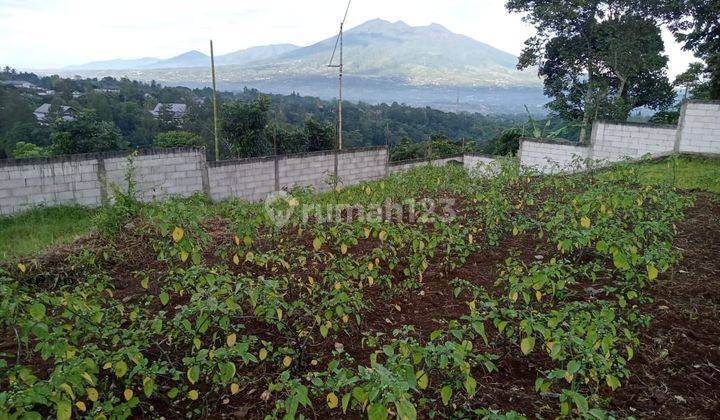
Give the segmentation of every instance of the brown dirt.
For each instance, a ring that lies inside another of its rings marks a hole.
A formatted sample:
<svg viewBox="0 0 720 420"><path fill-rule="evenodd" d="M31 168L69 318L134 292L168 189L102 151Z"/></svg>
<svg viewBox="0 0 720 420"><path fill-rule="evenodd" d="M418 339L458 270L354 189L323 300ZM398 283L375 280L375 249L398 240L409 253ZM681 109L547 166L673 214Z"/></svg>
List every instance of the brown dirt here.
<svg viewBox="0 0 720 420"><path fill-rule="evenodd" d="M641 344L629 366L633 375L617 392L607 395L608 410L619 417L634 416L640 418L718 418L720 411L720 197L698 192L695 205L686 211L686 219L678 225L678 233L674 245L682 251L684 258L674 272L661 275L656 285L646 291L653 301L643 309L653 317L650 327L640 333ZM456 319L468 312L464 297L455 298L448 282L455 278L467 279L492 291L497 267L512 249L522 251L520 258L527 262L539 254L549 257L553 251L539 248L541 244L530 239L530 234L506 238L499 246L483 248L469 257L466 263L453 270L440 269L438 256L430 265L420 289L388 299L377 287L365 291L370 308L363 316L363 325L352 327L351 333L316 343L307 349L306 359L314 358L320 361L318 368L324 366L336 341L342 343L348 353L360 363L367 363L369 352L363 345L361 331L389 332L404 325L414 325L419 339L441 326L440 320ZM557 399L541 397L533 389L537 371L548 363L538 351L531 357L521 357L516 345L491 334L492 348L486 348L482 342L475 343L480 350L500 356L496 363L500 372L489 374L481 370L474 371L478 384L473 406L509 411L514 410L529 416L551 417L557 415ZM148 239L135 234L116 242L124 245L110 259L108 266L116 284L116 300L132 301L148 292L140 287L135 270L141 267L148 272L166 270L166 266L156 261ZM262 402L259 396L268 384L262 380L249 384L225 406L218 403L216 416L260 418L272 409L275 401ZM233 234L223 219L213 219L204 224L211 237L212 248L231 247ZM84 246L100 247L108 245L96 237L48 253L40 265L61 267L67 254ZM164 407L167 401L153 401L157 410L168 418L179 415L173 406ZM292 232L297 245L311 246L312 239L307 232L301 236ZM324 411L324 401L314 401L317 412L307 414L325 418L333 414ZM377 244L371 240L351 248L350 252L357 255ZM248 325L249 332L262 336L266 325ZM202 257L218 262L222 257L210 251ZM257 377L272 376L272 372L251 375ZM158 285L150 284L153 293ZM55 273L50 272L46 278L51 279Z"/></svg>

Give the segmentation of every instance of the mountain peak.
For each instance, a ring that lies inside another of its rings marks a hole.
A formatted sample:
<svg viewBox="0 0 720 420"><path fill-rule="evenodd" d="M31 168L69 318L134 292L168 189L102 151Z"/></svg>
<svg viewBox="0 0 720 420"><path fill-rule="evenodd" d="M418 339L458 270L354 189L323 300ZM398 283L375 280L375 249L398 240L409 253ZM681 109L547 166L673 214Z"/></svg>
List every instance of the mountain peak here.
<svg viewBox="0 0 720 420"><path fill-rule="evenodd" d="M177 58L181 57L186 58L196 58L208 57L207 55L199 51L195 50L192 50L181 54L174 57L172 58Z"/></svg>

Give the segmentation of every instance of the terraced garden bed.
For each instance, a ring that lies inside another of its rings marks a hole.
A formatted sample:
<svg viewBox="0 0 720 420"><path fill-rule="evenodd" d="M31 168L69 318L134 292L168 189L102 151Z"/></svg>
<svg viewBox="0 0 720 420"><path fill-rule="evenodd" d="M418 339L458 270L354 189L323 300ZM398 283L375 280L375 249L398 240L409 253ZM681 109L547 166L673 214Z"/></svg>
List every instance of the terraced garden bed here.
<svg viewBox="0 0 720 420"><path fill-rule="evenodd" d="M645 417L711 417L718 413L720 396L720 291L720 202L717 195L676 190L668 185L642 185L636 167L624 166L600 172L548 177L522 175L512 162L503 162L493 178L471 178L461 167L421 168L381 181L316 194L298 189L267 206L230 201L214 205L201 196L141 206L127 196L103 214L103 230L35 257L8 261L0 271L0 417L183 417L390 418ZM321 217L340 203L364 207L341 208L329 222Z"/></svg>

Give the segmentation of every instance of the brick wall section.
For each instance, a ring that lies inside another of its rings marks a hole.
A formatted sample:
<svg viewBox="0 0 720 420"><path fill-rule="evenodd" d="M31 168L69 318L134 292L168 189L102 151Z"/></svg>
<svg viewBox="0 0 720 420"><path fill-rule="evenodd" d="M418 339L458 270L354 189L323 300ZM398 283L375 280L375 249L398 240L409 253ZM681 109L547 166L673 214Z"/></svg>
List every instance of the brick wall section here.
<svg viewBox="0 0 720 420"><path fill-rule="evenodd" d="M137 182L138 198L142 201L148 202L174 195L186 197L203 190L202 183L202 173L204 161L204 149L171 149L156 153L139 155L134 158L134 164L136 169L135 178ZM124 177L127 171L128 161L126 157L104 159L107 182L118 186L125 187Z"/></svg>
<svg viewBox="0 0 720 420"><path fill-rule="evenodd" d="M481 168L494 162L496 159L490 156L475 154L465 154L463 158L463 165L466 170L470 171L481 170Z"/></svg>
<svg viewBox="0 0 720 420"><path fill-rule="evenodd" d="M329 188L325 181L328 174L333 174L335 170L335 157L333 151L324 151L322 152L315 152L297 155L279 157L279 183L280 189L289 189L297 186L304 187L311 187L315 190L325 190Z"/></svg>
<svg viewBox="0 0 720 420"><path fill-rule="evenodd" d="M74 159L65 161L48 159L36 159L25 161L14 161L0 162L0 214L5 215L15 213L40 204L55 205L68 204L99 205L101 201L101 186L97 176L98 164L98 159Z"/></svg>
<svg viewBox="0 0 720 420"><path fill-rule="evenodd" d="M567 142L543 140L522 140L518 154L522 166L530 169L539 171L543 173L554 173L567 170L571 170L577 162L587 159L589 155L589 147L585 146L580 146L575 143Z"/></svg>
<svg viewBox="0 0 720 420"><path fill-rule="evenodd" d="M627 159L637 159L649 154L653 156L669 155L673 153L677 135L677 127L665 125L618 123L596 122L593 127L591 142L592 146L590 157L595 160L601 160L609 162L615 162Z"/></svg>
<svg viewBox="0 0 720 420"><path fill-rule="evenodd" d="M379 179L386 176L386 167L388 156L388 150L384 147L375 147L349 151L344 151L338 154L338 175L341 179L344 185L352 185L357 183Z"/></svg>
<svg viewBox="0 0 720 420"><path fill-rule="evenodd" d="M681 153L694 153L720 155L720 101L710 102L705 102L687 101L685 104L684 117L681 122L680 127L678 150Z"/></svg>
<svg viewBox="0 0 720 420"><path fill-rule="evenodd" d="M232 197L253 201L260 201L275 189L275 176L274 169L275 161L272 157L213 162L208 162L208 173L211 198L217 201Z"/></svg>
<svg viewBox="0 0 720 420"><path fill-rule="evenodd" d="M425 159L419 159L407 161L391 162L389 168L389 173L392 174L406 171L413 168L430 165L433 166L444 166L451 162L456 162L463 163L464 156L453 156L455 157L450 157L431 160L429 161Z"/></svg>

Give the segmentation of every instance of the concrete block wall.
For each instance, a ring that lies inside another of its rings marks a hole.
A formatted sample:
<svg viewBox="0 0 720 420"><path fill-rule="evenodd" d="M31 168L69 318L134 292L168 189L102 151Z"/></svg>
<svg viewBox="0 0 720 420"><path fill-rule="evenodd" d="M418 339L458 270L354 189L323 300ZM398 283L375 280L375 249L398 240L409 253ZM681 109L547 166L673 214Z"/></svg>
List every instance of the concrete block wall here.
<svg viewBox="0 0 720 420"><path fill-rule="evenodd" d="M583 161L589 157L590 153L590 148L586 146L582 146L572 142L545 140L521 140L518 156L523 167L539 171L543 173L553 173L570 170L580 161Z"/></svg>
<svg viewBox="0 0 720 420"><path fill-rule="evenodd" d="M686 101L681 112L681 120L679 130L677 152L684 153L695 153L716 155L720 155L720 101L708 102L690 101Z"/></svg>
<svg viewBox="0 0 720 420"><path fill-rule="evenodd" d="M282 156L278 157L279 168L278 172L280 189L290 189L294 187L310 187L318 191L327 190L329 187L325 180L329 174L335 174L335 154L331 151L323 151L321 152L314 152L296 155Z"/></svg>
<svg viewBox="0 0 720 420"><path fill-rule="evenodd" d="M413 168L430 165L433 166L444 166L451 162L456 162L463 163L464 157L463 155L431 160L423 159L419 159L389 163L389 174L392 174L406 171Z"/></svg>
<svg viewBox="0 0 720 420"><path fill-rule="evenodd" d="M601 163L615 162L627 159L638 159L645 156L656 157L679 153L685 153L709 155L720 155L720 101L699 101L689 100L682 104L678 126L646 124L597 122L593 125L590 146L584 146L568 142L557 143L552 141L529 139L522 140L519 154L521 165L541 170L545 172L553 171L552 166L544 165L544 161L554 161L560 163L559 169L563 168L563 162L567 163L570 155L575 155Z"/></svg>
<svg viewBox="0 0 720 420"><path fill-rule="evenodd" d="M155 150L150 153L142 153L134 157L135 177L137 184L138 198L142 201L148 202L174 195L186 197L203 190L203 174L205 161L204 150L200 148L182 148L176 149ZM105 174L108 185L114 184L125 189L126 185L124 178L127 172L128 160L126 155L104 159Z"/></svg>
<svg viewBox="0 0 720 420"><path fill-rule="evenodd" d="M213 162L208 162L208 173L210 198L217 201L232 197L253 201L259 201L263 199L271 192L275 190L275 159L270 157Z"/></svg>
<svg viewBox="0 0 720 420"><path fill-rule="evenodd" d="M493 163L496 159L492 157L484 155L476 154L465 154L463 157L463 165L465 169L470 171L477 170L481 168L486 165Z"/></svg>
<svg viewBox="0 0 720 420"><path fill-rule="evenodd" d="M0 215L13 214L40 204L56 205L67 204L98 205L101 201L102 192L100 183L98 179L98 160L84 155L73 159L30 159L22 161L0 161Z"/></svg>
<svg viewBox="0 0 720 420"><path fill-rule="evenodd" d="M673 153L677 137L677 127L669 125L597 122L593 126L591 141L591 152L590 157L595 160L615 162L627 159L637 159L649 154L653 156L669 155Z"/></svg>
<svg viewBox="0 0 720 420"><path fill-rule="evenodd" d="M379 179L387 175L387 170L388 150L384 147L372 147L370 148L357 149L338 153L338 175L341 179L344 185L352 185L357 183Z"/></svg>

